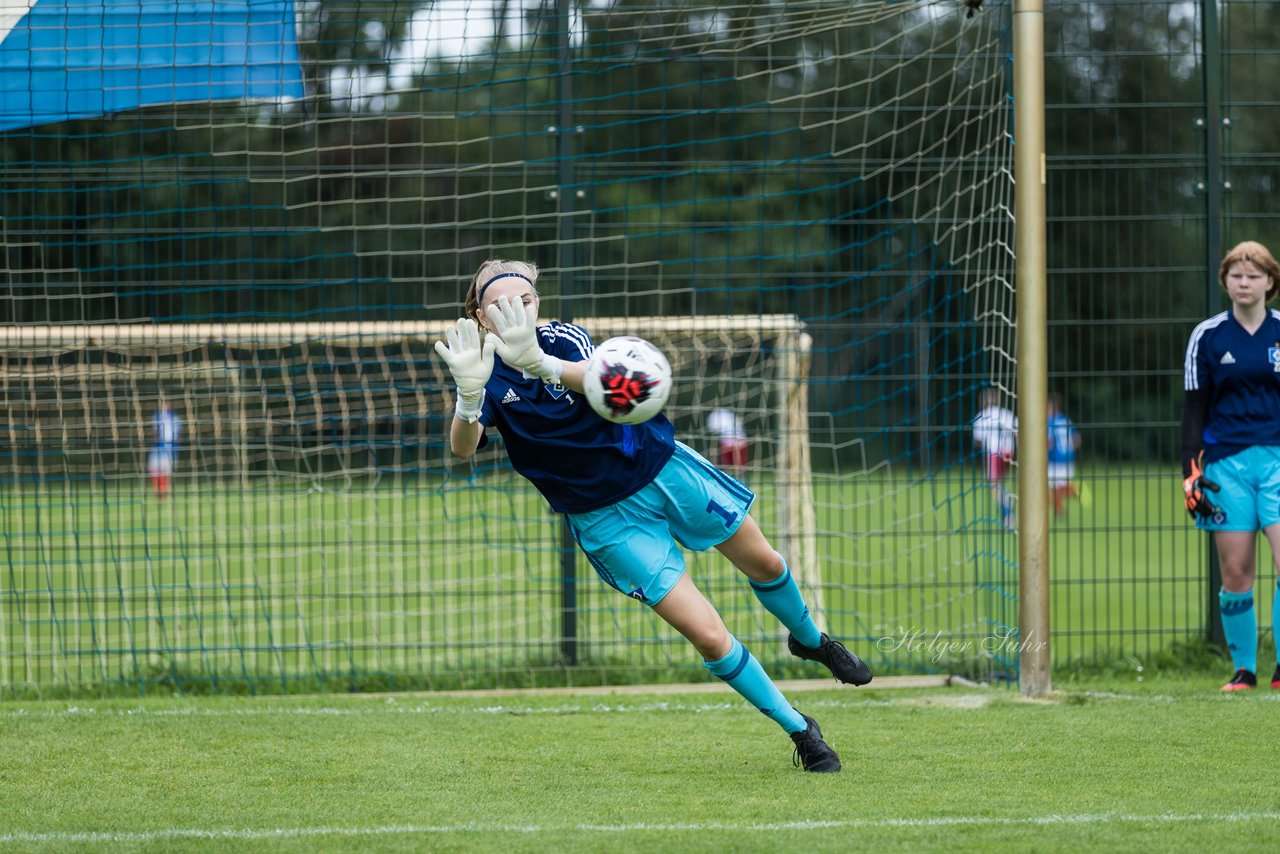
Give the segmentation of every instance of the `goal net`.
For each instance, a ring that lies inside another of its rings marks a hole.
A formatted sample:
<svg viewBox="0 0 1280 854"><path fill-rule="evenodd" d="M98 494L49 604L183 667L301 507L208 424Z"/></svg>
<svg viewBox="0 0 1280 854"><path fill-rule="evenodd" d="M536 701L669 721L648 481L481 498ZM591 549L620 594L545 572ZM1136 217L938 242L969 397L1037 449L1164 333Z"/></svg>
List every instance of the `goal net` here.
<svg viewBox="0 0 1280 854"><path fill-rule="evenodd" d="M0 638L0 683L9 687L159 682L193 689L246 680L267 690L358 685L381 674L410 685L427 673L448 684L458 667L482 671L496 642L511 656L505 666L521 669L554 663L566 645L563 630L565 546L557 520L539 496L512 473L498 442L469 463L451 463L441 442L452 414L453 389L447 370L429 347L445 333L443 322L120 325L0 328L0 398L6 447L1 510L9 536L6 634ZM729 460L763 497L760 521L775 529L800 578L819 591L807 434L807 336L794 316L748 318L586 318L578 321L600 338L639 333L668 352L677 381L667 412L687 440L716 459L718 438L707 430L707 415L718 408L733 412L750 432L752 459ZM593 585L574 598L584 648L626 644L641 622L613 593ZM161 495L147 482L148 459L163 442L153 421L163 400L180 423L170 488Z"/></svg>
<svg viewBox="0 0 1280 854"><path fill-rule="evenodd" d="M721 408L744 422L747 458L723 456L760 496L753 513L794 567L822 626L870 659L878 674L951 670L991 677L1014 672L1006 641L1017 616L1015 547L968 427L988 386L1009 406L1015 397L1008 1L989 0L971 17L962 0L764 2L469 0L229 0L188 6L178 27L166 2L106 4L87 20L43 2L2 22L36 58L0 57L0 313L5 444L0 451L0 502L6 551L0 570L0 693L94 690L278 690L708 678L693 649L645 609L596 582L537 493L509 470L499 442L466 464L450 460L445 435L453 395L429 344L459 312L464 283L487 257L531 259L542 268L543 315L580 319L597 340L622 332L652 338L677 366L673 418L679 437L716 461L722 452L707 417ZM690 570L737 634L776 675L816 675L787 656L782 631L719 554L689 555ZM148 478L162 398L182 422L169 491L160 499ZM93 98L50 95L50 80L98 62L105 82ZM59 34L110 31L114 43L157 46L173 33L164 64Z"/></svg>

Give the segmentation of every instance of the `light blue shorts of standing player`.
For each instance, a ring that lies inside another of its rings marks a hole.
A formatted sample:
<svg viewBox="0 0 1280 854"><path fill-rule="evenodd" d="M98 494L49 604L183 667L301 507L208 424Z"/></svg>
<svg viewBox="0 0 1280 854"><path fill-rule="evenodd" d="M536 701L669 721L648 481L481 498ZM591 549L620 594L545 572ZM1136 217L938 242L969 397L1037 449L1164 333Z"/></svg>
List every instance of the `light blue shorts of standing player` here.
<svg viewBox="0 0 1280 854"><path fill-rule="evenodd" d="M672 589L686 569L679 544L698 552L722 543L739 529L756 497L746 485L713 467L704 457L677 441L673 455L654 480L633 495L615 504L586 513L566 515L573 534L599 576L612 587L653 607Z"/></svg>
<svg viewBox="0 0 1280 854"><path fill-rule="evenodd" d="M1209 463L1205 467L1205 477L1221 486L1220 492L1204 492L1210 501L1221 509L1222 513L1211 518L1197 518L1197 527L1208 531L1255 531L1280 523L1280 446L1259 446L1250 447L1224 459Z"/></svg>

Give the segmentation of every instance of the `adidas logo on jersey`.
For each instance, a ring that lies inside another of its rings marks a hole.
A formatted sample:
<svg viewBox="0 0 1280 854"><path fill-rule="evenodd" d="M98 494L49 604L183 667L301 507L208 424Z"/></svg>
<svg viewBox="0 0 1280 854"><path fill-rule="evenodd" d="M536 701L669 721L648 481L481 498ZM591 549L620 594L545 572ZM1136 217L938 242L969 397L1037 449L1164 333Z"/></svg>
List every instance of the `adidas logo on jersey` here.
<svg viewBox="0 0 1280 854"><path fill-rule="evenodd" d="M520 397L510 386L501 400L501 404L508 404L520 401Z"/></svg>
<svg viewBox="0 0 1280 854"><path fill-rule="evenodd" d="M1228 351L1220 360L1220 364L1225 365L1229 365L1237 363L1232 354Z"/></svg>

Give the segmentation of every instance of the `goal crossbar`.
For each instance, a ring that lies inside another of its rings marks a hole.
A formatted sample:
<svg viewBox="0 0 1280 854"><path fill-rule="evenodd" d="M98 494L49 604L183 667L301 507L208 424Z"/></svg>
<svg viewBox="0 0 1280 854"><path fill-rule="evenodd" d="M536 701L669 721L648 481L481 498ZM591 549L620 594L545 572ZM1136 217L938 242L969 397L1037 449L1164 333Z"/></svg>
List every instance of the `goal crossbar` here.
<svg viewBox="0 0 1280 854"><path fill-rule="evenodd" d="M209 343L243 343L257 346L298 343L306 341L353 342L370 346L403 340L428 340L441 338L454 321L422 320L414 321L358 321L282 323L130 324L0 326L0 348L21 350L189 346L193 348ZM573 322L598 335L612 335L655 328L677 333L703 333L738 330L776 334L801 333L805 325L793 315L760 315L746 319L734 316L668 317L658 316L575 318Z"/></svg>

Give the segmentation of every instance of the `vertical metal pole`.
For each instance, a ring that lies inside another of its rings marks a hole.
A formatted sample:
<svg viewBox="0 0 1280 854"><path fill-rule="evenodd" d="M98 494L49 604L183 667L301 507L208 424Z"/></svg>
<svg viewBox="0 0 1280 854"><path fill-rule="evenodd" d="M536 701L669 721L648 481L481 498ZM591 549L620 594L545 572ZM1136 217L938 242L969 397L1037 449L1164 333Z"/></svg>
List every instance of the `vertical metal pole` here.
<svg viewBox="0 0 1280 854"><path fill-rule="evenodd" d="M556 199L559 211L557 230L558 262L562 320L572 320L576 287L576 250L574 221L573 156L574 122L572 92L571 0L556 0L553 28L556 35L558 91L557 123L554 129L557 139L557 188ZM576 592L576 543L566 519L561 526L560 548L561 562L561 655L564 663L571 666L578 664L578 638Z"/></svg>
<svg viewBox="0 0 1280 854"><path fill-rule="evenodd" d="M1203 0L1202 11L1203 88L1205 113L1203 120L1205 136L1205 190L1206 314L1213 313L1221 298L1216 273L1222 254L1222 194L1223 183L1220 140L1222 121L1221 98L1221 52L1217 0ZM1206 538L1208 574L1206 593L1206 634L1210 643L1226 646L1218 600L1218 592L1221 585L1221 573L1216 551L1210 533Z"/></svg>
<svg viewBox="0 0 1280 854"><path fill-rule="evenodd" d="M1044 108L1044 23L1043 0L1014 0L1014 89L1017 351L1019 440L1018 496L1019 566L1019 664L1021 693L1031 696L1045 694L1051 687L1048 533L1047 432L1047 323L1046 170Z"/></svg>
<svg viewBox="0 0 1280 854"><path fill-rule="evenodd" d="M913 232L912 243L912 259L913 280L911 284L916 287L915 303L919 307L913 314L919 321L913 325L913 348L916 354L917 391L916 410L919 431L918 456L920 469L927 471L932 470L930 416L931 342L934 328L923 320L931 302L929 298L932 287L931 272L936 261L933 257L923 260L920 245ZM934 250L930 247L929 252L932 257Z"/></svg>

